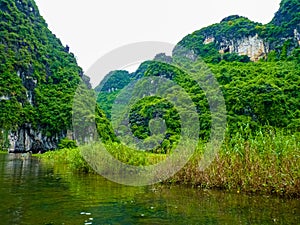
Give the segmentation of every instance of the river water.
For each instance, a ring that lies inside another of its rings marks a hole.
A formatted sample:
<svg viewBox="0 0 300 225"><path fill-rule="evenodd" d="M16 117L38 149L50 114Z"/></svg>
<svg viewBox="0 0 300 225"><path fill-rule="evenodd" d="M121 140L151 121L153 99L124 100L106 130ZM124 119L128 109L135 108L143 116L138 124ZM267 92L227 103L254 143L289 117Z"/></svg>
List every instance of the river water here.
<svg viewBox="0 0 300 225"><path fill-rule="evenodd" d="M95 224L99 225L106 224L208 224L214 225L219 224L300 224L300 199L283 199L267 196L255 196L214 191L206 191L180 186L162 186L158 185L146 187L131 187L119 185L106 180L99 175L75 174L69 171L63 165L55 168L41 163L35 158L26 159L12 155L0 154L0 224L11 225L24 224L33 225L68 224L72 225L83 224Z"/></svg>

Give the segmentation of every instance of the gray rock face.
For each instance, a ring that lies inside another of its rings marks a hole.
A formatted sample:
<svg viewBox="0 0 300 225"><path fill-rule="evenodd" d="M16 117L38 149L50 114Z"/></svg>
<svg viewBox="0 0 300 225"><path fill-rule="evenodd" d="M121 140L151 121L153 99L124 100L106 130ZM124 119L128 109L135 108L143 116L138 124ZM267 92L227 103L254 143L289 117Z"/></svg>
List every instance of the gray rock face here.
<svg viewBox="0 0 300 225"><path fill-rule="evenodd" d="M61 134L54 136L48 137L41 132L42 131L37 131L32 128L30 124L26 124L18 129L16 132L10 132L9 136L9 140L10 144L9 151L18 153L21 152L26 152L31 151L34 153L43 152L49 150L56 149L58 145L60 139L66 137L66 132L61 132Z"/></svg>
<svg viewBox="0 0 300 225"><path fill-rule="evenodd" d="M252 61L257 61L262 58L266 56L269 50L266 43L256 35L253 37L250 36L239 41L238 42L235 51L236 52L240 55L247 55L250 59Z"/></svg>
<svg viewBox="0 0 300 225"><path fill-rule="evenodd" d="M297 29L294 29L294 38L296 41L296 43L297 41L299 46L300 44L300 34Z"/></svg>
<svg viewBox="0 0 300 225"><path fill-rule="evenodd" d="M236 53L240 55L247 55L250 59L252 61L257 61L262 58L266 57L269 51L269 47L267 43L261 38L256 34L255 36L250 36L235 40L221 40L223 41L219 43L219 51L221 54L226 53ZM210 43L215 40L214 38L210 37L210 39L205 41L204 43Z"/></svg>

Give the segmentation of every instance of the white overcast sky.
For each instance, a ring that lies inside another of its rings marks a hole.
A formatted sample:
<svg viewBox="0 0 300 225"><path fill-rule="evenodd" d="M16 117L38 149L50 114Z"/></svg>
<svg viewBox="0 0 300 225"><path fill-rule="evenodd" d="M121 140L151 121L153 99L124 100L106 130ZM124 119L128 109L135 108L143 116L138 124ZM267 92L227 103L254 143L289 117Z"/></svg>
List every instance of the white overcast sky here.
<svg viewBox="0 0 300 225"><path fill-rule="evenodd" d="M280 0L174 0L84 0L35 0L38 6L41 14L48 24L48 26L61 40L63 44L70 46L70 51L74 53L80 66L86 71L100 57L114 49L126 44L143 41L161 41L175 44L188 34L203 27L219 22L225 17L236 14L247 17L252 20L257 22L266 23L270 22L275 13L279 8Z"/></svg>

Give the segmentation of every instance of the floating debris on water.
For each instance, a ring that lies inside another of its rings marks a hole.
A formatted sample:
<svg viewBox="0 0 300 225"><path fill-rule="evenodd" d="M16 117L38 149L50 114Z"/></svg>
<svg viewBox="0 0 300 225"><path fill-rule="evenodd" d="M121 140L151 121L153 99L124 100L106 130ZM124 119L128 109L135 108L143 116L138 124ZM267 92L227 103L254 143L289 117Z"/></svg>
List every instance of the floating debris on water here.
<svg viewBox="0 0 300 225"><path fill-rule="evenodd" d="M91 213L86 212L82 212L79 214L84 215L91 215Z"/></svg>

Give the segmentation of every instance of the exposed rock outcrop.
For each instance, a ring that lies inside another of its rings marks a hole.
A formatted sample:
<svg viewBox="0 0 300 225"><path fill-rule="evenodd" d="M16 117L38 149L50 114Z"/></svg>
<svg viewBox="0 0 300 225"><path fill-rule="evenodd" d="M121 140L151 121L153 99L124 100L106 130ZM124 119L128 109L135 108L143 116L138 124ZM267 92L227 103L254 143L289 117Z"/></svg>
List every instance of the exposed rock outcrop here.
<svg viewBox="0 0 300 225"><path fill-rule="evenodd" d="M267 53L269 52L269 48L267 43L256 34L255 36L251 36L240 39L234 40L225 40L218 44L220 49L219 51L221 54L228 53L236 53L240 55L247 55L250 59L252 61L257 61L262 58L266 57Z"/></svg>
<svg viewBox="0 0 300 225"><path fill-rule="evenodd" d="M209 44L214 42L215 40L215 38L213 37L207 37L204 41L203 43L205 44Z"/></svg>
<svg viewBox="0 0 300 225"><path fill-rule="evenodd" d="M294 29L294 37L295 41L299 44L297 45L300 45L300 34L297 29Z"/></svg>
<svg viewBox="0 0 300 225"><path fill-rule="evenodd" d="M62 138L66 137L66 132L61 132L61 134L59 134L52 136L48 137L45 135L40 131L36 131L36 130L32 128L30 124L25 124L25 125L21 127L15 132L10 132L9 137L9 141L10 145L9 150L11 152L26 152L31 151L34 153L42 152L53 149L56 149L59 142Z"/></svg>

